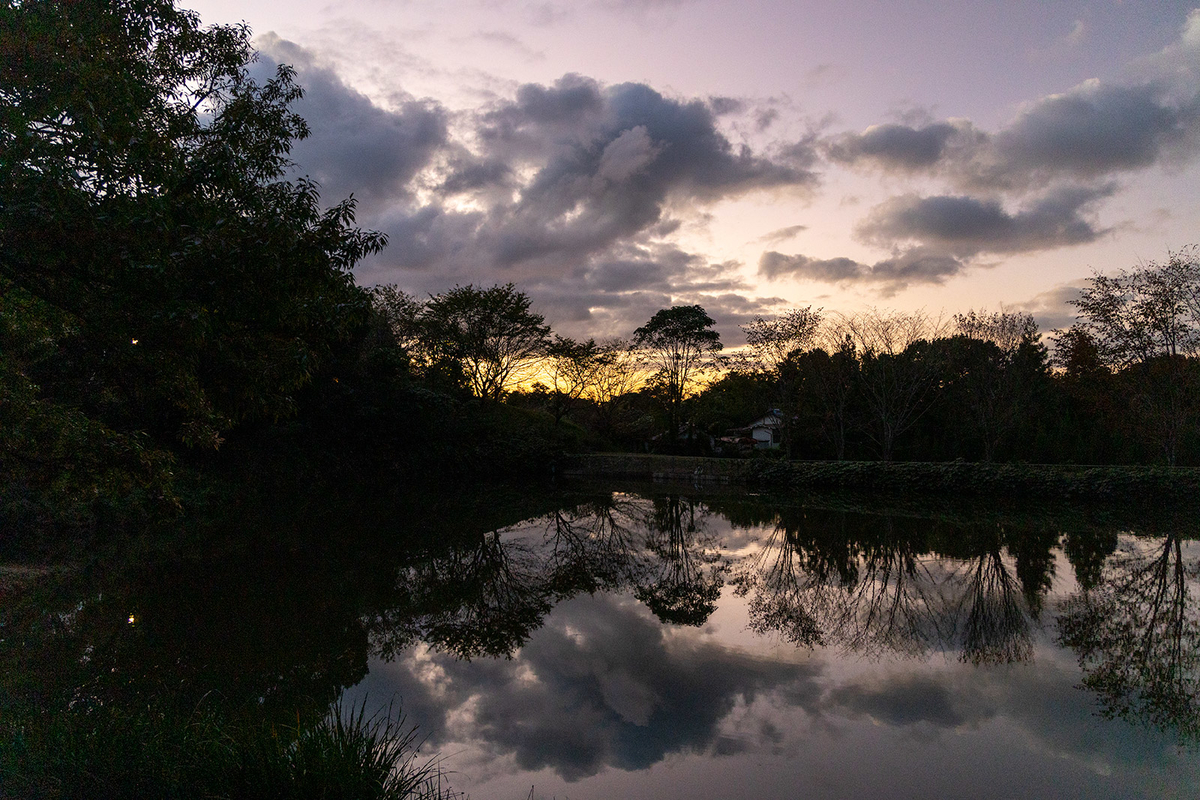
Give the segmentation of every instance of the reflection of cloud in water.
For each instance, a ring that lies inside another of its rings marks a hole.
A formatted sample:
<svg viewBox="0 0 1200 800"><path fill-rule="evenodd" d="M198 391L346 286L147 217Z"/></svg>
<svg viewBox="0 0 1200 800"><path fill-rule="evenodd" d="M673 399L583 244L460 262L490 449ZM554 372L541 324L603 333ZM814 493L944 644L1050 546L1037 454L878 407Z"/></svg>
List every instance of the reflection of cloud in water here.
<svg viewBox="0 0 1200 800"><path fill-rule="evenodd" d="M1068 654L1040 647L1036 662L986 670L945 660L889 666L815 657L799 663L725 647L711 631L662 626L629 596L584 596L560 605L512 660L461 661L423 648L392 664L374 664L371 678L359 687L381 703L398 692L406 712L432 736L429 746L451 755L451 769L468 768L475 779L519 771L539 774L539 791L551 771L568 782L594 777L608 788L588 787L610 795L621 771L599 775L606 767L639 772L648 797L660 780L655 764L677 765L680 758L725 763L730 775L767 759L782 759L776 780L793 782L773 791L794 793L823 770L845 770L837 796L889 790L875 775L887 763L901 785L922 786L920 774L936 770L939 790L956 794L1041 785L1051 797L1057 781L1074 781L1081 796L1139 796L1151 774L1177 774L1181 788L1200 778L1195 760L1175 752L1167 739L1126 724L1099 724L1090 694L1077 689L1078 675ZM937 748L906 751L903 742L939 740ZM987 770L964 766L971 759L985 759ZM915 788L890 792L894 796L922 796ZM798 780L797 770L808 763L813 774ZM688 775L708 771L692 761ZM694 785L693 796L709 794L704 785Z"/></svg>
<svg viewBox="0 0 1200 800"><path fill-rule="evenodd" d="M719 740L718 725L738 703L748 704L764 693L813 702L820 693L815 683L819 670L810 665L781 662L727 648L696 631L664 627L641 606L627 597L584 596L560 605L546 623L510 661L460 661L424 650L403 662L378 666L360 688L381 700L398 692L407 713L435 737L429 743L437 747L451 741L476 743L496 754L511 754L523 770L550 768L569 781L595 774L606 765L628 770L643 769L676 752L728 752L733 745Z"/></svg>

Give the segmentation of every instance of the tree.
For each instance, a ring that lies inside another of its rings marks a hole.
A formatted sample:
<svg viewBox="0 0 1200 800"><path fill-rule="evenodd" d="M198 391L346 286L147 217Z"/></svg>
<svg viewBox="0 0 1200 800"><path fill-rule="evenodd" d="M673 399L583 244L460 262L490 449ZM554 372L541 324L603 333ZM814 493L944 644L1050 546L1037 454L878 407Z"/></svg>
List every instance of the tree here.
<svg viewBox="0 0 1200 800"><path fill-rule="evenodd" d="M817 337L823 317L822 310L810 306L790 310L776 318L768 320L761 317L742 327L756 367L777 377L782 366L794 352L805 350L813 344Z"/></svg>
<svg viewBox="0 0 1200 800"><path fill-rule="evenodd" d="M530 298L510 283L485 289L471 285L459 286L428 301L420 317L427 345L436 358L450 359L460 364L473 394L484 399L498 401L538 358L544 354L549 343L550 328L545 324L543 315L530 311Z"/></svg>
<svg viewBox="0 0 1200 800"><path fill-rule="evenodd" d="M635 347L629 342L621 339L613 339L598 345L597 367L593 380L593 396L597 404L597 411L603 432L610 436L617 430L618 414L626 403L627 397L641 386L643 377L637 363L638 357Z"/></svg>
<svg viewBox="0 0 1200 800"><path fill-rule="evenodd" d="M1194 361L1200 354L1200 260L1195 246L1169 253L1167 263L1152 262L1109 278L1095 273L1074 303L1080 312L1076 326L1094 345L1097 357L1108 369L1121 372L1129 409L1143 437L1156 441L1167 464L1175 465L1183 439L1195 433L1200 422L1200 377Z"/></svg>
<svg viewBox="0 0 1200 800"><path fill-rule="evenodd" d="M593 389L602 366L603 350L591 339L581 343L572 339L555 335L554 340L547 346L545 372L549 384L551 411L557 423L569 413L578 400Z"/></svg>
<svg viewBox="0 0 1200 800"><path fill-rule="evenodd" d="M968 425L956 425L981 442L984 461L991 461L1019 424L1031 417L1031 407L1039 382L1046 378L1046 350L1039 342L1038 328L1032 316L1024 312L970 312L953 316L955 336L939 342L943 348L943 385L940 392L952 415Z"/></svg>
<svg viewBox="0 0 1200 800"><path fill-rule="evenodd" d="M716 324L698 304L659 310L644 326L635 330L634 341L654 370L652 381L661 392L667 409L669 438L673 441L679 430L681 406L698 372L713 364L713 355L722 349L719 333L711 328Z"/></svg>
<svg viewBox="0 0 1200 800"><path fill-rule="evenodd" d="M42 418L87 419L123 438L148 433L163 447L177 441L211 450L241 421L286 417L296 410L298 393L343 344L360 335L370 306L365 292L355 286L350 270L360 258L383 247L385 237L354 228L352 200L322 211L316 185L308 180L284 180L291 143L307 135L306 125L289 107L302 94L287 66L263 85L251 80L246 66L255 58L246 26L200 27L198 15L175 8L170 0L8 1L0 11L0 293L20 295L19 311L57 320L50 351L33 360L8 360L1 368L31 388L30 402L53 411Z"/></svg>
<svg viewBox="0 0 1200 800"><path fill-rule="evenodd" d="M808 307L789 310L771 321L760 317L743 327L755 369L763 372L772 380L775 390L774 404L781 410L783 418L783 443L788 457L792 455L794 439L794 423L796 400L796 371L786 368L789 358L811 347L817 337L823 317L820 309Z"/></svg>
<svg viewBox="0 0 1200 800"><path fill-rule="evenodd" d="M813 408L820 421L820 433L833 444L836 460L845 459L847 439L853 416L853 403L859 379L859 367L854 342L844 334L841 339L830 342L831 352L819 348L795 355L790 359L786 369L794 370L797 391Z"/></svg>
<svg viewBox="0 0 1200 800"><path fill-rule="evenodd" d="M1144 362L1156 356L1197 355L1200 350L1200 262L1196 245L1177 252L1171 252L1166 263L1151 262L1131 270L1123 270L1114 278L1095 273L1077 300L1071 301L1079 310L1079 325L1093 338L1103 361L1113 369Z"/></svg>
<svg viewBox="0 0 1200 800"><path fill-rule="evenodd" d="M860 358L859 383L862 398L871 418L865 432L877 443L883 461L891 461L897 438L911 428L930 407L936 382L938 363L928 343L940 334L944 324L923 313L882 312L874 309L857 315L841 317L837 327L840 334L853 344Z"/></svg>
<svg viewBox="0 0 1200 800"><path fill-rule="evenodd" d="M86 523L89 503L129 510L139 492L169 502L174 446L212 451L243 422L279 419L296 413L301 390L363 331L370 303L349 273L356 261L384 246L384 236L355 229L352 199L324 211L312 180L285 180L293 141L308 135L304 121L289 108L302 93L288 66L260 85L246 71L254 55L246 25L201 27L196 13L178 10L170 0L7 0L0 5L0 302L8 319L0 364L2 460L0 482L35 496L58 522L69 516Z"/></svg>

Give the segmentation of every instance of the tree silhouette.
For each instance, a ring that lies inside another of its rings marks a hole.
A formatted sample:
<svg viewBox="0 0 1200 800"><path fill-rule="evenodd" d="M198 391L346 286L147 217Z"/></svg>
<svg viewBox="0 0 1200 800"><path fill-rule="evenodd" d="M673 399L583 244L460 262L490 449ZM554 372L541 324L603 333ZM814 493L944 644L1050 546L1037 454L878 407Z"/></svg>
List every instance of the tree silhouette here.
<svg viewBox="0 0 1200 800"><path fill-rule="evenodd" d="M530 310L530 298L510 284L479 288L472 285L458 286L429 300L420 315L425 339L434 354L434 360L447 359L460 365L471 390L477 397L495 401L500 399L548 347L550 330L542 315Z"/></svg>
<svg viewBox="0 0 1200 800"><path fill-rule="evenodd" d="M1108 560L1102 582L1094 588L1082 591L1067 601L1058 619L1059 640L1076 651L1085 675L1083 684L1097 693L1107 714L1144 721L1161 728L1176 730L1180 737L1192 741L1200 739L1200 607L1195 596L1200 575L1200 560L1185 558L1182 539L1174 532L1160 539L1138 539Z"/></svg>
<svg viewBox="0 0 1200 800"><path fill-rule="evenodd" d="M661 621L692 626L702 625L715 609L723 584L727 563L719 554L710 538L702 532L704 511L693 501L675 494L653 500L652 508L641 518L646 530L646 550L657 559L647 580L636 587L635 594Z"/></svg>
<svg viewBox="0 0 1200 800"><path fill-rule="evenodd" d="M654 369L652 382L662 394L668 417L667 440L673 447L679 429L681 406L698 372L710 365L713 354L722 349L719 333L712 329L716 322L698 304L659 310L646 324L635 330L634 342Z"/></svg>

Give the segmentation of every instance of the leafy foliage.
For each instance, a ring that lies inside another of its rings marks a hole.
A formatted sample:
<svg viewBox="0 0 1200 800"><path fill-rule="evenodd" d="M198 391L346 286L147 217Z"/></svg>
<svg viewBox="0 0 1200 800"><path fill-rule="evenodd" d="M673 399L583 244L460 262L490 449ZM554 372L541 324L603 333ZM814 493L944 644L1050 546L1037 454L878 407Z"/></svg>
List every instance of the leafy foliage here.
<svg viewBox="0 0 1200 800"><path fill-rule="evenodd" d="M422 311L420 320L433 363L449 360L461 366L466 382L476 397L499 401L538 356L544 354L549 342L549 329L542 315L530 310L530 299L511 284L483 289L470 285L459 287L431 298Z"/></svg>
<svg viewBox="0 0 1200 800"><path fill-rule="evenodd" d="M64 456L56 471L113 477L84 480L101 493L123 495L126 482L167 482L167 455L145 455L181 443L200 450L214 450L241 422L282 419L297 412L298 393L345 342L359 335L369 303L348 272L355 262L384 245L384 237L354 228L352 200L322 211L314 182L285 179L291 142L308 134L305 124L289 107L302 91L286 66L261 86L249 77L247 66L254 58L246 26L200 27L198 16L163 0L5 2L0 14L0 279L9 337L27 343L6 352L0 371L25 410L5 419L5 435L16 461L28 464L56 451ZM21 419L44 422L38 433L16 430ZM45 482L26 469L29 481Z"/></svg>
<svg viewBox="0 0 1200 800"><path fill-rule="evenodd" d="M634 341L654 370L652 381L662 395L667 410L669 438L674 439L679 427L681 405L699 371L712 364L712 356L722 349L719 333L712 329L716 322L698 304L660 310L644 325L635 330Z"/></svg>

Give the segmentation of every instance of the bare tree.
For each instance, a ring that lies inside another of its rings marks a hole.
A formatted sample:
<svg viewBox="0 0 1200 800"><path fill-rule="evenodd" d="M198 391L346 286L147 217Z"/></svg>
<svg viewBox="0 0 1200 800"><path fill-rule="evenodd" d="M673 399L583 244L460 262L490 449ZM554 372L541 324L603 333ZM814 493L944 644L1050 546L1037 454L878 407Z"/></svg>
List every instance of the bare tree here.
<svg viewBox="0 0 1200 800"><path fill-rule="evenodd" d="M978 311L973 309L963 314L955 314L952 319L954 334L992 343L1005 354L1015 354L1023 344L1037 341L1039 336L1038 326L1032 315L1027 312L1002 311L988 312L985 308Z"/></svg>
<svg viewBox="0 0 1200 800"><path fill-rule="evenodd" d="M778 377L781 367L792 353L808 349L816 342L823 317L822 310L809 306L790 310L773 319L757 318L747 325L742 326L755 366L762 371Z"/></svg>
<svg viewBox="0 0 1200 800"><path fill-rule="evenodd" d="M569 414L572 408L581 397L592 391L602 367L603 350L591 339L584 343L556 335L547 348L544 369L551 396L551 410L556 423Z"/></svg>
<svg viewBox="0 0 1200 800"><path fill-rule="evenodd" d="M638 360L638 354L633 344L621 339L611 339L599 345L591 391L591 396L595 400L602 425L606 432L612 433L616 425L617 415L623 397L637 390L645 382Z"/></svg>
<svg viewBox="0 0 1200 800"><path fill-rule="evenodd" d="M834 326L835 336L850 340L859 356L861 396L870 417L865 433L877 443L883 461L891 461L896 439L912 427L930 407L936 382L937 362L929 351L928 342L942 335L947 327L940 317L935 319L923 312L891 312L872 309L858 315L840 315Z"/></svg>

